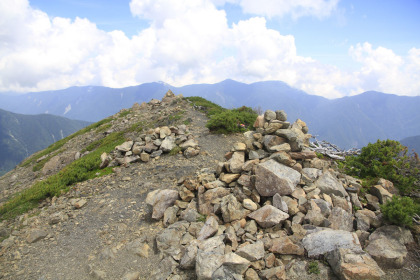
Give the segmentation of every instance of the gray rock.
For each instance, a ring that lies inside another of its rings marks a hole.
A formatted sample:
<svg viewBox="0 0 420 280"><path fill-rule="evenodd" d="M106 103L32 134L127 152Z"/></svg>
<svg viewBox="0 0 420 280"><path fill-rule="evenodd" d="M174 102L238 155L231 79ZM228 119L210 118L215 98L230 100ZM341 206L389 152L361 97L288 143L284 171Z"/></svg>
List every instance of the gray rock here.
<svg viewBox="0 0 420 280"><path fill-rule="evenodd" d="M288 213L288 208L287 204L277 192L273 197L273 206L286 213Z"/></svg>
<svg viewBox="0 0 420 280"><path fill-rule="evenodd" d="M404 264L404 261L408 253L406 248L404 244L402 244L395 239L383 236L369 242L369 245L364 250L371 255L381 267L388 268L402 268Z"/></svg>
<svg viewBox="0 0 420 280"><path fill-rule="evenodd" d="M166 137L171 135L171 131L168 126L164 126L160 128L159 135L160 139L164 139Z"/></svg>
<svg viewBox="0 0 420 280"><path fill-rule="evenodd" d="M229 195L224 197L223 197L221 202L221 206L222 216L225 223L228 223L237 220L239 220L246 216L247 212L244 208L243 208L241 203L237 201L236 197L232 194Z"/></svg>
<svg viewBox="0 0 420 280"><path fill-rule="evenodd" d="M230 171L233 173L241 173L243 164L245 163L245 152L234 152L231 159L229 161L230 167Z"/></svg>
<svg viewBox="0 0 420 280"><path fill-rule="evenodd" d="M383 226L379 228L372 233L369 238L370 242L385 236L388 238L394 239L397 241L402 244L408 244L414 242L414 240L410 230L394 225L386 225L388 226Z"/></svg>
<svg viewBox="0 0 420 280"><path fill-rule="evenodd" d="M386 203L386 202L391 200L393 195L380 185L376 185L370 188L370 193L378 197L379 201L381 204Z"/></svg>
<svg viewBox="0 0 420 280"><path fill-rule="evenodd" d="M132 141L127 141L120 145L115 147L115 149L122 152L126 152L130 151L132 147L134 142Z"/></svg>
<svg viewBox="0 0 420 280"><path fill-rule="evenodd" d="M150 278L153 280L168 279L173 272L174 272L177 265L178 265L176 261L172 258L172 257L168 256L161 260L159 264L157 264L157 265L159 269L154 270Z"/></svg>
<svg viewBox="0 0 420 280"><path fill-rule="evenodd" d="M295 244L291 241L289 237L285 236L281 236L283 237L273 239L271 248L269 250L274 253L285 255L296 255L303 256L304 254L304 249L302 246Z"/></svg>
<svg viewBox="0 0 420 280"><path fill-rule="evenodd" d="M256 166L255 169L255 173L256 179L255 186L257 190L261 196L272 196L278 193L281 195L287 195L292 193L299 182L301 177L300 173L295 170L291 168L281 164L273 160L269 160L265 162Z"/></svg>
<svg viewBox="0 0 420 280"><path fill-rule="evenodd" d="M276 115L276 119L280 121L287 121L287 115L285 111L283 110L277 110L275 111Z"/></svg>
<svg viewBox="0 0 420 280"><path fill-rule="evenodd" d="M193 147L188 147L183 153L185 158L189 159L190 158L194 157L198 155L200 151L197 149L191 148Z"/></svg>
<svg viewBox="0 0 420 280"><path fill-rule="evenodd" d="M320 209L323 216L327 218L328 218L331 213L331 207L332 207L330 203L322 199L312 199L312 201L314 201Z"/></svg>
<svg viewBox="0 0 420 280"><path fill-rule="evenodd" d="M283 127L283 123L277 120L272 120L268 125L266 129L265 127L265 133L267 134L271 134L275 132L277 130Z"/></svg>
<svg viewBox="0 0 420 280"><path fill-rule="evenodd" d="M266 121L270 121L276 119L276 113L274 111L270 110L266 110L264 114L264 118Z"/></svg>
<svg viewBox="0 0 420 280"><path fill-rule="evenodd" d="M347 231L339 230L327 229L322 230L318 230L308 234L303 238L302 243L304 247L308 253L308 257L317 257L325 254L334 250L338 248L346 248L356 250L361 250L361 246L356 233L352 233Z"/></svg>
<svg viewBox="0 0 420 280"><path fill-rule="evenodd" d="M278 162L287 166L292 167L296 162L297 161L293 160L287 152L291 150L290 145L287 143L281 145L272 147L278 152L271 154L270 159L272 159Z"/></svg>
<svg viewBox="0 0 420 280"><path fill-rule="evenodd" d="M265 254L264 246L263 242L259 241L258 242L244 246L240 248L236 251L236 254L252 262L259 260L264 258Z"/></svg>
<svg viewBox="0 0 420 280"><path fill-rule="evenodd" d="M198 251L198 241L196 240L194 240L188 244L185 248L185 251L180 261L180 268L185 269L193 269L195 266L197 253Z"/></svg>
<svg viewBox="0 0 420 280"><path fill-rule="evenodd" d="M177 213L179 209L180 208L174 205L175 206L169 207L167 208L164 213L163 219L163 223L165 227L169 226L171 224L175 223L177 219Z"/></svg>
<svg viewBox="0 0 420 280"><path fill-rule="evenodd" d="M280 223L281 221L285 220L290 217L289 216L288 214L270 205L265 205L265 206L249 214L248 217L255 220L261 227L266 228L271 227L275 225Z"/></svg>
<svg viewBox="0 0 420 280"><path fill-rule="evenodd" d="M168 227L161 232L156 236L156 242L158 250L165 254L173 257L174 259L179 260L182 254L182 250L181 239L186 232L189 225L189 223L184 221L180 221L173 224Z"/></svg>
<svg viewBox="0 0 420 280"><path fill-rule="evenodd" d="M344 197L348 196L348 195L343 186L341 182L333 175L329 172L327 171L316 180L315 184L321 191L321 193L332 194L334 194L338 196Z"/></svg>
<svg viewBox="0 0 420 280"><path fill-rule="evenodd" d="M286 273L284 265L280 265L282 266L278 266L268 269L267 269L260 271L260 274L259 274L262 279L287 279L286 277Z"/></svg>
<svg viewBox="0 0 420 280"><path fill-rule="evenodd" d="M249 151L249 152L248 156L250 160L261 159L265 158L266 156L267 158L267 153L263 150L261 149L257 149L259 150L253 150Z"/></svg>
<svg viewBox="0 0 420 280"><path fill-rule="evenodd" d="M306 185L307 184L314 182L320 175L321 177L322 172L321 170L314 168L303 168L302 171L302 179L304 179Z"/></svg>
<svg viewBox="0 0 420 280"><path fill-rule="evenodd" d="M227 270L239 275L240 276L247 270L250 265L250 261L234 253L229 253L225 255L224 254L224 259L222 265Z"/></svg>
<svg viewBox="0 0 420 280"><path fill-rule="evenodd" d="M166 189L164 190L156 190L152 192L148 193L147 197L146 198L146 203L152 206L153 208L152 218L155 219L159 219L163 217L165 210L169 207L173 205L178 198L178 192L175 190Z"/></svg>
<svg viewBox="0 0 420 280"><path fill-rule="evenodd" d="M155 158L161 156L163 152L162 150L159 150L152 152L150 155L151 158Z"/></svg>
<svg viewBox="0 0 420 280"><path fill-rule="evenodd" d="M163 152L170 152L174 147L175 149L176 145L174 137L170 136L168 136L163 140L161 145L160 148Z"/></svg>
<svg viewBox="0 0 420 280"><path fill-rule="evenodd" d="M355 206L353 207L358 207L356 208L361 209L363 208L362 204L361 204L357 194L355 193L349 193L351 203Z"/></svg>
<svg viewBox="0 0 420 280"><path fill-rule="evenodd" d="M320 226L323 222L325 218L321 211L321 210L313 200L310 201L311 208L306 214L304 219L305 223L308 223L315 226Z"/></svg>
<svg viewBox="0 0 420 280"><path fill-rule="evenodd" d="M326 254L326 258L331 267L336 275L341 279L349 280L356 279L365 279L378 280L382 278L385 274L380 268L377 263L373 260L371 256L362 250L358 251L353 250L349 249L345 249L341 248L332 251Z"/></svg>
<svg viewBox="0 0 420 280"><path fill-rule="evenodd" d="M276 151L271 149L272 147L280 145L285 143L286 141L287 140L283 138L275 135L265 135L262 140L262 142L264 146L268 151L272 152Z"/></svg>
<svg viewBox="0 0 420 280"><path fill-rule="evenodd" d="M133 254L137 255L141 257L148 258L150 248L147 243L146 243L141 239L137 239L127 244L127 249Z"/></svg>
<svg viewBox="0 0 420 280"><path fill-rule="evenodd" d="M204 240L215 235L217 233L219 225L217 219L213 216L209 216L206 221L204 225L201 229L197 237L198 240Z"/></svg>
<svg viewBox="0 0 420 280"><path fill-rule="evenodd" d="M48 234L48 232L42 229L33 229L29 234L26 239L28 243L34 243L40 240L45 238Z"/></svg>
<svg viewBox="0 0 420 280"><path fill-rule="evenodd" d="M150 159L150 155L148 153L144 152L143 151L140 155L140 160L143 162L148 162Z"/></svg>
<svg viewBox="0 0 420 280"><path fill-rule="evenodd" d="M190 139L188 140L183 143L179 145L182 150L184 151L189 148L192 148L197 149L198 147L198 142L194 139Z"/></svg>
<svg viewBox="0 0 420 280"><path fill-rule="evenodd" d="M338 230L353 231L353 218L352 214L344 210L340 207L333 207L332 211L328 219L329 222L331 223L329 227L333 229Z"/></svg>
<svg viewBox="0 0 420 280"><path fill-rule="evenodd" d="M299 207L299 206L296 200L287 196L283 196L282 199L287 205L288 210L288 214L292 215L292 216L300 212Z"/></svg>
<svg viewBox="0 0 420 280"><path fill-rule="evenodd" d="M244 199L242 203L244 208L250 210L250 211L254 211L258 209L258 205L251 200L252 199Z"/></svg>
<svg viewBox="0 0 420 280"><path fill-rule="evenodd" d="M225 246L223 242L224 236L220 235L206 240L202 243L201 243L197 252L195 269L196 267L196 273L197 279L212 279L213 274L222 264L224 260L224 252Z"/></svg>

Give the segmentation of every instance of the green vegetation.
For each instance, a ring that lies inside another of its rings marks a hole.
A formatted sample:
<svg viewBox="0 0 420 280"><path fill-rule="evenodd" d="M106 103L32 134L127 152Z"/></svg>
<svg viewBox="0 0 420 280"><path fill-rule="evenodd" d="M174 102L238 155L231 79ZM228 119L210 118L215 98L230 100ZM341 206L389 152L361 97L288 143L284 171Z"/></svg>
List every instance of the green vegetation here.
<svg viewBox="0 0 420 280"><path fill-rule="evenodd" d="M320 271L319 266L317 261L311 261L308 266L308 273L311 274L320 274Z"/></svg>
<svg viewBox="0 0 420 280"><path fill-rule="evenodd" d="M99 176L103 176L112 172L112 168L107 168L100 170L99 166L101 162L100 155L104 152L110 153L116 146L121 144L125 141L123 132L117 132L111 134L97 142L96 150L73 162L56 174L49 177L45 180L36 182L33 186L19 193L3 205L0 208L0 220L9 219L13 218L36 207L39 201L48 197L58 196L63 192L68 191L71 185L83 181Z"/></svg>
<svg viewBox="0 0 420 280"><path fill-rule="evenodd" d="M198 222L206 222L207 216L208 215L199 214L199 215L196 220Z"/></svg>
<svg viewBox="0 0 420 280"><path fill-rule="evenodd" d="M179 153L179 152L183 150L178 146L175 146L169 153L169 155L175 155Z"/></svg>
<svg viewBox="0 0 420 280"><path fill-rule="evenodd" d="M122 118L132 113L132 110L130 109L127 109L123 110L123 111L119 113L119 118Z"/></svg>
<svg viewBox="0 0 420 280"><path fill-rule="evenodd" d="M169 120L170 123L175 123L180 120L183 116L183 115L185 112L186 111L182 111L182 110L178 112L174 115L169 116L168 120Z"/></svg>
<svg viewBox="0 0 420 280"><path fill-rule="evenodd" d="M206 115L210 117L211 116L215 114L223 112L225 109L222 107L216 104L201 97L200 97L194 96L196 97L186 97L185 99L193 103L190 104L199 108L206 113Z"/></svg>
<svg viewBox="0 0 420 280"><path fill-rule="evenodd" d="M379 140L375 143L371 143L362 149L360 155L347 157L344 164L344 170L347 174L359 177L366 180L369 184L377 182L377 178L384 178L393 182L402 194L408 194L414 191L419 191L419 182L420 174L417 162L413 155L409 155L406 147L402 146L399 142L391 140L380 141Z"/></svg>
<svg viewBox="0 0 420 280"><path fill-rule="evenodd" d="M415 203L410 197L405 197L393 196L391 201L389 201L383 205L381 205L381 210L385 218L390 222L397 225L404 226L411 226L413 217L416 214L420 214L420 205Z"/></svg>
<svg viewBox="0 0 420 280"><path fill-rule="evenodd" d="M243 107L237 109L227 110L215 114L210 117L210 119L206 125L211 131L218 133L228 133L243 132L255 122L257 115L251 108L243 106Z"/></svg>

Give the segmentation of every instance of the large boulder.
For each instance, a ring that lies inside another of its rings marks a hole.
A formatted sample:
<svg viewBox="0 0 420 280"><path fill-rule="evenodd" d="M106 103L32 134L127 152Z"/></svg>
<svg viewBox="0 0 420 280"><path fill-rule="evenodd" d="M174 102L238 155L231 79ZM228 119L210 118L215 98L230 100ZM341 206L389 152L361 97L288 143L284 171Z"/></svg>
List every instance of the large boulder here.
<svg viewBox="0 0 420 280"><path fill-rule="evenodd" d="M315 181L315 185L321 190L321 193L324 193L329 195L332 194L343 197L349 196L348 195L341 182L332 174L328 171L326 171Z"/></svg>
<svg viewBox="0 0 420 280"><path fill-rule="evenodd" d="M256 177L255 186L258 192L262 196L272 196L277 193L281 195L288 195L292 193L297 185L300 181L301 175L298 171L279 163L272 159L260 164L255 167L255 175Z"/></svg>
<svg viewBox="0 0 420 280"><path fill-rule="evenodd" d="M377 263L373 260L371 256L362 250L358 251L349 249L339 248L329 252L326 256L327 260L334 272L340 279L350 280L354 279L367 280L378 280L382 278L385 274L380 268Z"/></svg>
<svg viewBox="0 0 420 280"><path fill-rule="evenodd" d="M386 236L381 237L369 242L369 245L365 249L376 261L379 265L385 268L402 268L404 264L404 261L408 253L405 245L397 241L396 239L390 238Z"/></svg>
<svg viewBox="0 0 420 280"><path fill-rule="evenodd" d="M308 234L303 238L302 243L304 247L308 253L308 257L317 257L325 254L334 250L338 248L344 248L356 250L362 250L359 240L355 232L352 233L347 231L340 230L326 229L320 229Z"/></svg>

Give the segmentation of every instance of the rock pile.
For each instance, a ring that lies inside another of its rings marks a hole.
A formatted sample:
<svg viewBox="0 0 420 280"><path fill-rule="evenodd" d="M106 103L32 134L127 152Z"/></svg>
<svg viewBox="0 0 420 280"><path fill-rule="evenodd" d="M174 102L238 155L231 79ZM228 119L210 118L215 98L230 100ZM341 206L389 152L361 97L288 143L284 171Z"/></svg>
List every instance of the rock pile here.
<svg viewBox="0 0 420 280"><path fill-rule="evenodd" d="M290 125L284 111L267 111L255 121L256 130L245 133L246 143L237 143L226 156L226 161L218 164L215 170L204 170L194 178L187 178L179 181L179 191L169 190L158 190L148 194L147 201L153 208L153 219L163 218L165 229L156 238L157 247L164 256L160 269L155 276L160 279L180 279L174 273L176 267L186 270L194 269L198 279L304 279L310 262L304 257L326 259L334 272L340 279L380 279L384 274L380 267L401 267L407 252L405 245L413 241L410 231L395 226L383 225L379 205L391 197L394 189L389 181L381 180L362 203L359 199L360 182L354 178L341 174L330 168L329 162L318 159L315 153L308 149L310 135L306 125L301 119ZM331 269L320 263L322 277L327 277Z"/></svg>
<svg viewBox="0 0 420 280"><path fill-rule="evenodd" d="M182 151L185 157L188 158L195 156L199 154L199 148L198 143L189 132L186 125L182 125L178 126L164 126L151 129L145 134L140 135L136 140L127 141L116 147L114 151L110 154L104 153L100 156L102 161L100 167L101 168L125 165L136 162L148 162L152 158L157 158L164 153L168 153L172 151Z"/></svg>

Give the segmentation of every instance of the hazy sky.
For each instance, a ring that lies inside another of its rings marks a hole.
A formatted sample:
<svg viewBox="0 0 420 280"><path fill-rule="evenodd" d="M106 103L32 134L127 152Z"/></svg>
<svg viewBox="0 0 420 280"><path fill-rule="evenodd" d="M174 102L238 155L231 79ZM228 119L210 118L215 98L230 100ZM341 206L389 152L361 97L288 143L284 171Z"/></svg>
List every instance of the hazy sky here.
<svg viewBox="0 0 420 280"><path fill-rule="evenodd" d="M17 91L21 92L59 89L77 85L102 85L110 87L125 87L147 82L162 81L177 86L195 83L215 83L228 78L247 83L265 80L279 80L310 93L332 98L361 93L368 90L374 90L402 95L420 96L420 0L414 0L240 0L31 0L0 0L0 91Z"/></svg>

